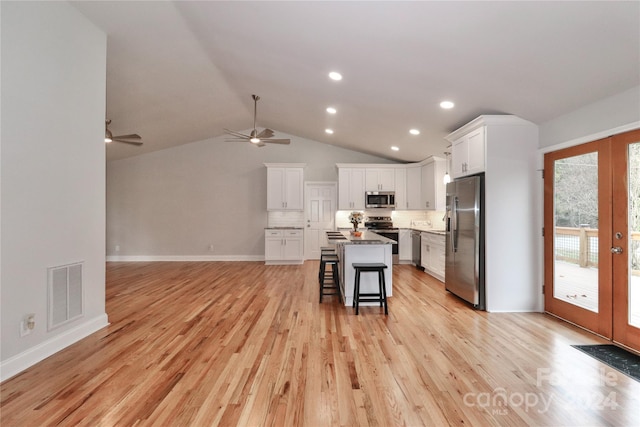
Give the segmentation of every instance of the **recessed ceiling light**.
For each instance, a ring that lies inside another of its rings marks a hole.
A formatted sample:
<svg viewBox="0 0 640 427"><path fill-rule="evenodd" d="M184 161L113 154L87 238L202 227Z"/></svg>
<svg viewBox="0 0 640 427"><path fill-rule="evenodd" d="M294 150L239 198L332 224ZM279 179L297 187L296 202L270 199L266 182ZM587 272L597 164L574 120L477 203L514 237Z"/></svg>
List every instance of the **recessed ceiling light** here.
<svg viewBox="0 0 640 427"><path fill-rule="evenodd" d="M440 103L440 107L444 109L449 109L453 108L455 104L453 102L449 101L443 101Z"/></svg>
<svg viewBox="0 0 640 427"><path fill-rule="evenodd" d="M415 135L419 135L420 133L420 131L416 129L412 129L408 132L410 132L410 134Z"/></svg>
<svg viewBox="0 0 640 427"><path fill-rule="evenodd" d="M333 107L327 107L326 110L329 114L336 114L337 112L337 110Z"/></svg>
<svg viewBox="0 0 640 427"><path fill-rule="evenodd" d="M332 134L335 132L331 129L327 128L326 130L325 128L325 132L328 134Z"/></svg>
<svg viewBox="0 0 640 427"><path fill-rule="evenodd" d="M391 146L391 150L395 151L399 151L399 147L395 146Z"/></svg>
<svg viewBox="0 0 640 427"><path fill-rule="evenodd" d="M342 75L339 73L334 71L329 73L329 77L333 80L338 81L342 80Z"/></svg>

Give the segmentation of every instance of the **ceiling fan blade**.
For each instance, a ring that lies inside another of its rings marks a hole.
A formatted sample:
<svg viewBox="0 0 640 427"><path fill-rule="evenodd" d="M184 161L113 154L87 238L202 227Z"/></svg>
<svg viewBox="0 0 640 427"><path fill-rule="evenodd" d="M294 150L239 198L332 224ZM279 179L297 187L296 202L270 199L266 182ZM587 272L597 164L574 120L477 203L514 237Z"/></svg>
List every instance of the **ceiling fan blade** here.
<svg viewBox="0 0 640 427"><path fill-rule="evenodd" d="M246 135L238 132L232 131L228 129L224 129L225 132L229 134L240 138L248 139L251 137L248 135Z"/></svg>
<svg viewBox="0 0 640 427"><path fill-rule="evenodd" d="M259 133L258 133L257 137L262 139L263 138L269 138L273 137L274 133L271 129L266 128Z"/></svg>
<svg viewBox="0 0 640 427"><path fill-rule="evenodd" d="M262 142L268 143L285 144L290 144L290 139L263 139Z"/></svg>
<svg viewBox="0 0 640 427"><path fill-rule="evenodd" d="M141 142L127 140L123 139L119 139L114 137L113 140L114 141L129 144L139 146L143 145L143 143Z"/></svg>
<svg viewBox="0 0 640 427"><path fill-rule="evenodd" d="M117 139L121 140L123 139L134 140L138 140L142 139L140 135L136 134L130 134L126 135L121 135L113 136L112 139Z"/></svg>

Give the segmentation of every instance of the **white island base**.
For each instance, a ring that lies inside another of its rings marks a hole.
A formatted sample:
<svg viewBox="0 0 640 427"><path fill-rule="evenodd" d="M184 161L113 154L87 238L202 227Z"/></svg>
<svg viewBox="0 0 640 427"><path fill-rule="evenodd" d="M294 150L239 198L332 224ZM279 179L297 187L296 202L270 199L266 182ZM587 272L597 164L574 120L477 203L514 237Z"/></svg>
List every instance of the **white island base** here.
<svg viewBox="0 0 640 427"><path fill-rule="evenodd" d="M387 267L384 273L387 297L392 297L392 240L381 242L380 244L368 243L358 243L357 238L353 238L348 241L337 243L337 250L340 261L340 285L345 305L351 307L353 302L353 296L355 276L355 271L351 264L355 263L384 263ZM360 293L379 293L378 280L378 274L367 272L360 275ZM380 305L377 302L362 302L359 306L371 306ZM371 239L374 233L368 232L367 238ZM381 240L386 238L376 235L375 236Z"/></svg>

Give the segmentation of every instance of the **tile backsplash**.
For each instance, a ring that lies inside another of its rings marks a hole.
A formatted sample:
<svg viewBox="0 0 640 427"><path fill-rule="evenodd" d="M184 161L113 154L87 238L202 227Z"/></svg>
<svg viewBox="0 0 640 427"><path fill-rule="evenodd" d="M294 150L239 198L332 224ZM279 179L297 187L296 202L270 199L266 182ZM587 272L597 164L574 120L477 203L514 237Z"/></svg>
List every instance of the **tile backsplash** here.
<svg viewBox="0 0 640 427"><path fill-rule="evenodd" d="M304 212L300 211L268 211L268 215L267 220L268 227L304 227Z"/></svg>
<svg viewBox="0 0 640 427"><path fill-rule="evenodd" d="M423 228L444 229L445 223L443 219L445 211L410 211L374 210L372 211L365 211L365 218L372 216L391 216L395 227L402 228L410 228L413 226ZM304 216L304 212L298 211L284 212L286 211L269 211L267 221L268 227L281 227L285 226L296 227L304 227L305 221ZM352 210L345 211L337 211L336 216L336 228L353 228L348 218Z"/></svg>
<svg viewBox="0 0 640 427"><path fill-rule="evenodd" d="M391 216L395 227L402 228L411 228L413 225L425 228L444 229L445 223L443 219L445 211L408 211L376 210L374 211L365 211L365 218L371 216ZM348 220L349 215L352 211L338 211L336 214L336 227L352 227Z"/></svg>

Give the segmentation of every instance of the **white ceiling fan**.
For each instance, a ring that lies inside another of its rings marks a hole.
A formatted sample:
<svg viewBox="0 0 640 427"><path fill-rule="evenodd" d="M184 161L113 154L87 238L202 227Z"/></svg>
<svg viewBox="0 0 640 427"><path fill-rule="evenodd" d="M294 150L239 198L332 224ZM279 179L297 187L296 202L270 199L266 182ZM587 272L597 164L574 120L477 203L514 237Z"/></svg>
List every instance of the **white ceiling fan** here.
<svg viewBox="0 0 640 427"><path fill-rule="evenodd" d="M261 98L255 94L251 97L254 101L254 116L253 129L249 135L225 129L223 130L234 137L227 140L231 141L248 141L260 147L265 146L266 143L286 144L290 144L290 139L286 139L272 138L274 134L273 130L266 128L258 133L256 126L257 108L257 101Z"/></svg>
<svg viewBox="0 0 640 427"><path fill-rule="evenodd" d="M141 136L137 134L133 134L113 136L111 132L108 127L112 120L106 120L105 133L105 143L109 143L113 141L125 143L138 146L144 145L141 141Z"/></svg>

